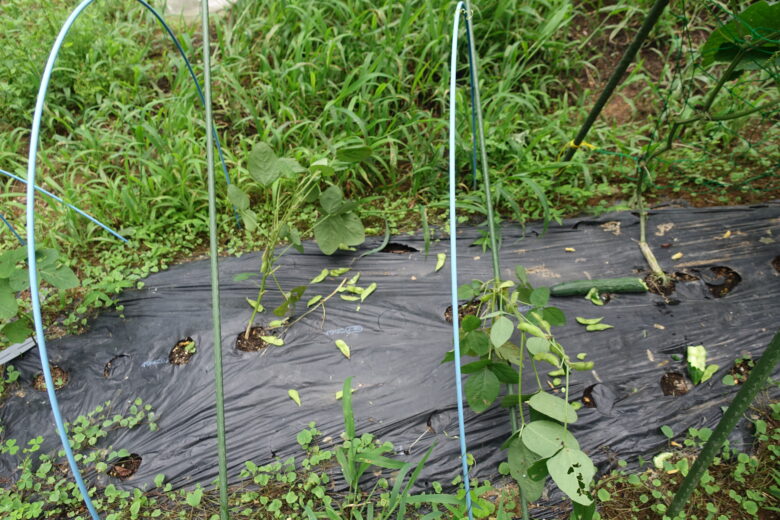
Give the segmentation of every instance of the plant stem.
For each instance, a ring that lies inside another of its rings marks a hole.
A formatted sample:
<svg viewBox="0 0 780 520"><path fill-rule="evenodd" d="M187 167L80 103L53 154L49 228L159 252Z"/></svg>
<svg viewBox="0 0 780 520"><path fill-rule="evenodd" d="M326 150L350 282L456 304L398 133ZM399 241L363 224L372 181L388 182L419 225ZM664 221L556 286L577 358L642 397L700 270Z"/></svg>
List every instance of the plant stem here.
<svg viewBox="0 0 780 520"><path fill-rule="evenodd" d="M661 280L662 285L667 283L667 278L664 272L661 268L652 250L646 241L647 213L641 188L641 184L643 184L643 180L641 177L638 181L636 194L635 195L637 202L639 212L640 224L640 234L639 247L652 273Z"/></svg>
<svg viewBox="0 0 780 520"><path fill-rule="evenodd" d="M290 327L318 308L322 306L332 297L339 292L339 291L344 285L347 281L349 279L345 277L339 285L330 294L323 298L315 305L306 311L293 321L289 325Z"/></svg>
<svg viewBox="0 0 780 520"><path fill-rule="evenodd" d="M780 104L780 99L776 99L765 104L738 112L726 113L712 116L706 115L701 115L685 120L679 121L679 124L684 125L704 120L709 121L727 121L744 117L755 113L769 110Z"/></svg>
<svg viewBox="0 0 780 520"><path fill-rule="evenodd" d="M261 278L261 283L255 305L253 306L253 310L247 325L245 332L245 339L249 339L251 329L257 314L258 314L261 303L265 290L268 276L270 275L269 268L272 264L270 259L266 260L267 253L272 250L271 246L267 246L263 254L263 258L261 268L262 273Z"/></svg>
<svg viewBox="0 0 780 520"><path fill-rule="evenodd" d="M728 77L734 70L741 60L744 53L743 49L740 50L731 62L719 79L717 84L711 89L705 102L701 108L701 115L685 120L673 122L666 140L663 146L644 159L640 161L640 167L645 167L649 162L672 148L673 141L680 127L704 119L709 119L709 111L713 104L717 95L723 87ZM733 119L740 116L735 116L728 118ZM753 112L749 112L743 115L748 115Z"/></svg>
<svg viewBox="0 0 780 520"><path fill-rule="evenodd" d="M274 265L278 259L282 257L290 246L285 247L278 255L274 254L283 226L289 222L304 202L306 197L312 189L314 184L320 180L319 175L309 175L303 183L298 186L297 190L290 195L289 200L282 197L281 184L278 180L271 186L272 204L273 208L272 215L272 224L269 232L267 245L263 252L261 263L261 284L253 311L248 322L244 335L248 339L266 289L267 280L275 271ZM274 275L274 280L279 290L283 293L282 289ZM282 207L287 208L280 218L279 212ZM307 234L311 229L305 231Z"/></svg>
<svg viewBox="0 0 780 520"><path fill-rule="evenodd" d="M737 53L719 79L717 84L711 90L707 98L702 107L702 111L708 112L714 103L716 97L725 84L731 74L736 68L736 67L741 61L744 55L745 49L741 48Z"/></svg>
<svg viewBox="0 0 780 520"><path fill-rule="evenodd" d="M726 411L680 486L666 514L673 519L679 514L698 484L705 471L722 447L728 436L769 378L780 359L780 332L778 332L771 341L764 353L750 373L748 378Z"/></svg>

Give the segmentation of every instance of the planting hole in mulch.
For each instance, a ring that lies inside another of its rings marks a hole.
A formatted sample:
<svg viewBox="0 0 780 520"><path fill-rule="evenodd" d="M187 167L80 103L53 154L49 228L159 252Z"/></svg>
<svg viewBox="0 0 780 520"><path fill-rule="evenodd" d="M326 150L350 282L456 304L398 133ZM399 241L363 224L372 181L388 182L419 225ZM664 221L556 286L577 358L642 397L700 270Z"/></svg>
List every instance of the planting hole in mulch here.
<svg viewBox="0 0 780 520"><path fill-rule="evenodd" d="M674 273L674 277L675 281L682 282L694 282L699 281L700 278L696 276L686 272L678 272L680 271Z"/></svg>
<svg viewBox="0 0 780 520"><path fill-rule="evenodd" d="M389 243L379 251L385 253L402 254L419 252L419 250L413 247L404 244L396 243Z"/></svg>
<svg viewBox="0 0 780 520"><path fill-rule="evenodd" d="M125 480L132 476L139 468L142 461L142 457L134 452L129 455L118 459L115 463L111 465L107 473L111 477L117 478L121 480Z"/></svg>
<svg viewBox="0 0 780 520"><path fill-rule="evenodd" d="M664 395L679 396L686 394L689 390L689 387L684 375L677 372L670 372L663 375L660 382L661 388Z"/></svg>
<svg viewBox="0 0 780 520"><path fill-rule="evenodd" d="M269 336L274 334L264 327L258 326L250 329L250 333L248 339L245 335L245 331L243 331L237 336L235 344L237 349L246 352L257 352L270 345L270 344L261 338L264 336Z"/></svg>
<svg viewBox="0 0 780 520"><path fill-rule="evenodd" d="M54 384L55 390L58 390L66 386L69 381L69 373L57 365L51 365L51 373ZM34 377L32 385L35 390L42 391L46 391L46 385L45 378L41 372Z"/></svg>
<svg viewBox="0 0 780 520"><path fill-rule="evenodd" d="M740 384L744 383L747 379L755 363L752 359L749 358L745 359L739 359L735 361L734 365L730 371L731 376L736 384Z"/></svg>
<svg viewBox="0 0 780 520"><path fill-rule="evenodd" d="M112 376L117 367L125 357L129 359L129 355L121 354L110 359L105 365L103 371L103 377L108 378Z"/></svg>
<svg viewBox="0 0 780 520"><path fill-rule="evenodd" d="M458 314L461 321L465 316L470 315L477 315L479 307L479 302L472 300L459 305L459 310ZM446 309L444 313L444 317L447 322L452 323L452 305L449 305Z"/></svg>
<svg viewBox="0 0 780 520"><path fill-rule="evenodd" d="M584 389L583 394L581 401L585 407L590 408L596 408L597 406L592 394L594 389L596 385L594 384Z"/></svg>
<svg viewBox="0 0 780 520"><path fill-rule="evenodd" d="M174 365L184 365L188 363L192 357L197 351L195 342L191 337L187 337L175 343L169 354L169 362Z"/></svg>
<svg viewBox="0 0 780 520"><path fill-rule="evenodd" d="M779 273L780 273L780 256L776 256L772 261L771 263L775 270Z"/></svg>
<svg viewBox="0 0 780 520"><path fill-rule="evenodd" d="M705 271L701 273L701 278L705 283L711 295L715 298L722 298L731 292L742 280L741 276L737 272L730 268L725 266L713 266L709 268L709 272Z"/></svg>
<svg viewBox="0 0 780 520"><path fill-rule="evenodd" d="M664 297L669 296L675 291L675 277L666 273L666 283L653 273L650 273L643 279L650 292Z"/></svg>

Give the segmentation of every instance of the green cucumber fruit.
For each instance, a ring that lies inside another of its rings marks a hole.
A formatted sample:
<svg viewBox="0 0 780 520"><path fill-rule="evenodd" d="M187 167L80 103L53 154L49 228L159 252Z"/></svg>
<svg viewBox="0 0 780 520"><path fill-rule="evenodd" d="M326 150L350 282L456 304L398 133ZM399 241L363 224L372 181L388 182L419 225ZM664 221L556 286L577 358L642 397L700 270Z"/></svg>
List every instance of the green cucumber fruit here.
<svg viewBox="0 0 780 520"><path fill-rule="evenodd" d="M621 278L598 279L586 280L580 280L565 282L555 285L550 288L550 292L552 296L565 296L586 295L592 288L596 288L600 293L638 293L647 292L648 288L642 279L634 277L623 277Z"/></svg>

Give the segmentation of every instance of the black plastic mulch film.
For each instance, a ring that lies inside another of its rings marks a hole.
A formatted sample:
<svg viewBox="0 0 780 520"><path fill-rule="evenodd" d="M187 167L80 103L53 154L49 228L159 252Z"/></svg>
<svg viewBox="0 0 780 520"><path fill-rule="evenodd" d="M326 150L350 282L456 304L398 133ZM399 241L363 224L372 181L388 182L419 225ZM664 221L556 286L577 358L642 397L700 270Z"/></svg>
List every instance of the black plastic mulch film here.
<svg viewBox="0 0 780 520"><path fill-rule="evenodd" d="M451 346L451 325L443 318L450 301L449 265L435 273L436 253L448 252L448 241L434 242L427 258L421 236L396 236L391 240L417 250L375 254L356 260L361 251L377 246L374 238L360 251L325 257L309 242L303 254L292 252L284 256L278 278L285 289L307 283L324 268L351 267L361 274L359 286L377 282L376 292L360 305L333 297L324 314L315 311L285 332L285 345L256 352L240 352L233 347L251 312L246 298L256 298L256 280L233 281L235 274L258 270L258 254L220 259L229 475L234 482L247 459L260 464L301 454L295 435L313 420L324 435L337 439L344 428L340 402L335 397L346 377L353 376L356 429L393 443L401 457L416 461L433 442L437 443L420 483L448 482L460 473L453 364L440 362ZM566 312L567 324L554 332L571 356L584 351L595 366L593 371L573 373L570 397L579 400L585 391L594 407L583 407L571 430L602 471L608 469L618 460L651 454L666 444L658 427L669 424L678 433L689 427L714 426L737 390L720 382L739 355L759 356L780 324L780 202L751 207L653 210L648 221L648 240L666 271L688 273L698 279L678 282L675 293L666 298L653 294L619 294L601 308L581 297L554 298L551 303ZM109 313L95 319L88 333L50 342L51 362L70 372L69 384L58 393L65 420L72 420L110 399L119 411L138 397L153 406L159 418L157 432L141 427L109 437L112 445L143 457L136 474L123 481L102 474L91 478L125 487L151 486L155 475L163 473L175 488L211 483L217 477L217 465L208 261L195 261L148 277L143 288L123 294L124 318ZM525 265L535 287L576 279L628 276L647 271L637 244L639 225L637 216L626 212L568 220L540 237L541 226L516 227L504 226L501 253L502 276L513 279L514 265ZM46 393L32 389L31 381L40 370L37 353L32 352L13 363L22 373L21 388L0 407L3 437L24 441L41 434L47 438L43 448L56 449L56 438ZM477 460L474 475L495 479L498 463L506 458L500 447L509 434L508 415L497 406L482 414L466 413L467 447ZM688 345L705 345L709 363L721 365L715 377L682 395L664 395L660 382L666 372L687 373L682 358ZM459 232L459 283L491 278L490 253L471 245L480 233L472 228ZM198 352L183 366L169 364L169 353L179 339L194 338ZM574 316L600 317L614 329L587 333ZM334 290L339 280L331 278L310 288L303 299ZM17 459L0 458L1 474L11 475ZM352 350L349 361L336 348L334 341L342 338ZM742 280L725 292L722 284L736 281L723 267L734 270ZM287 395L288 388L298 390L303 405L298 407ZM265 302L270 309L281 301L272 291ZM536 388L530 377L525 388Z"/></svg>

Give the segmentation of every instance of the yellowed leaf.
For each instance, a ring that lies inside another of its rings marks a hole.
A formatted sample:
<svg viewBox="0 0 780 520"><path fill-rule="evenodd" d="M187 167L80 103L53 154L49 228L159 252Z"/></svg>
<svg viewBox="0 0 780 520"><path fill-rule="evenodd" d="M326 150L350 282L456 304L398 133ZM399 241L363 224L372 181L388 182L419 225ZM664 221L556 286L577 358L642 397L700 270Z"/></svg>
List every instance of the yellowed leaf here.
<svg viewBox="0 0 780 520"><path fill-rule="evenodd" d="M351 352L349 347L343 340L339 339L334 342L343 355L349 360L351 356Z"/></svg>

